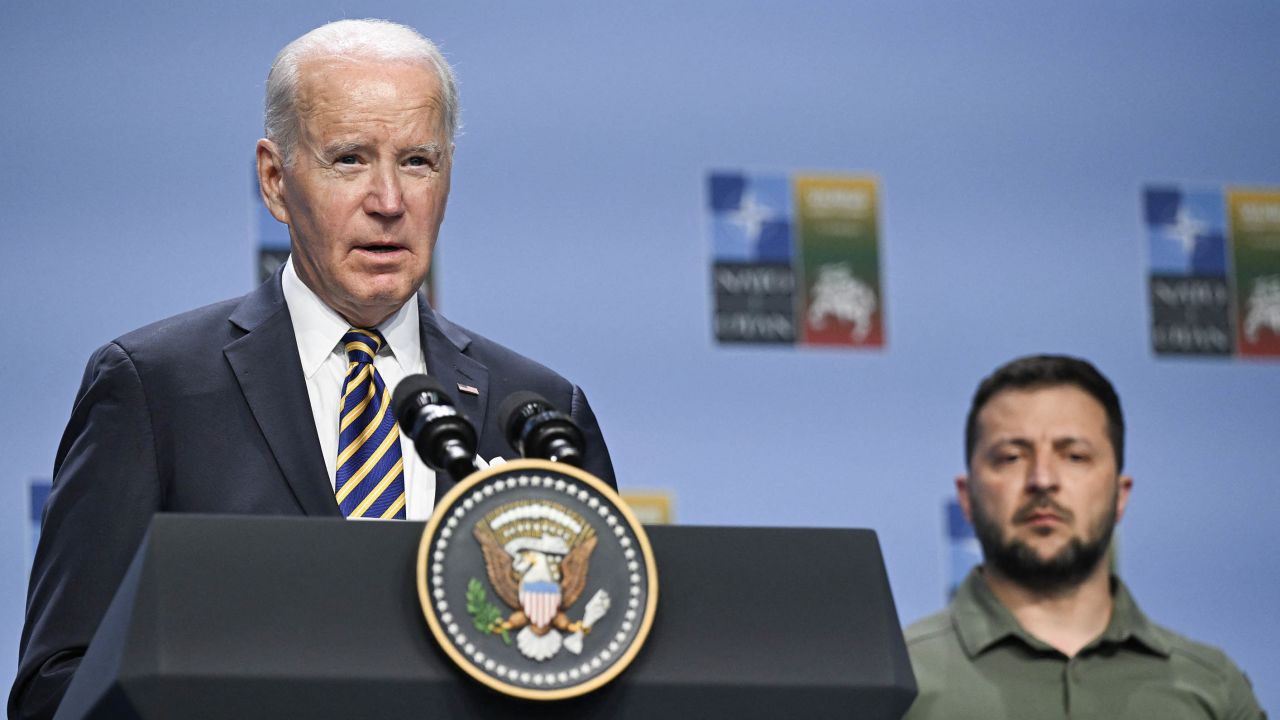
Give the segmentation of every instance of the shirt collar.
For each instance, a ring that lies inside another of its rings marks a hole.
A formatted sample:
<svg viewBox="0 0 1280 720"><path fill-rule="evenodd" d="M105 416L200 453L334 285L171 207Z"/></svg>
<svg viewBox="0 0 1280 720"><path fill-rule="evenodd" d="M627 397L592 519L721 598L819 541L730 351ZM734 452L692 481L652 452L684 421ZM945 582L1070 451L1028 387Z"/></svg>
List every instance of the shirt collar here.
<svg viewBox="0 0 1280 720"><path fill-rule="evenodd" d="M1132 640L1158 655L1167 657L1171 654L1172 646L1166 631L1150 621L1140 609L1124 584L1118 577L1112 576L1113 607L1111 620L1101 636L1097 640L1090 644L1089 648L1105 643L1121 644Z"/></svg>
<svg viewBox="0 0 1280 720"><path fill-rule="evenodd" d="M983 578L980 567L974 567L958 589L952 604L952 613L958 636L968 656L972 658L1008 638L1015 638L1034 649L1049 652L1057 651L1026 631L1007 608L999 601ZM1150 622L1140 610L1125 586L1118 577L1111 576L1113 606L1110 621L1101 635L1082 649L1080 653L1086 653L1104 644L1123 644L1132 640L1156 654L1167 657L1172 649L1161 628Z"/></svg>
<svg viewBox="0 0 1280 720"><path fill-rule="evenodd" d="M1050 649L1024 630L1010 612L995 596L983 578L980 567L974 567L957 590L952 603L952 614L959 638L968 656L972 658L1006 638L1015 637L1036 648Z"/></svg>
<svg viewBox="0 0 1280 720"><path fill-rule="evenodd" d="M286 261L282 276L282 289L292 322L304 375L310 378L320 369L326 360L340 345L342 337L351 327L349 323L319 298L297 275L290 256ZM406 372L411 368L422 367L421 329L418 320L418 296L415 292L397 311L377 327L386 341L388 350Z"/></svg>

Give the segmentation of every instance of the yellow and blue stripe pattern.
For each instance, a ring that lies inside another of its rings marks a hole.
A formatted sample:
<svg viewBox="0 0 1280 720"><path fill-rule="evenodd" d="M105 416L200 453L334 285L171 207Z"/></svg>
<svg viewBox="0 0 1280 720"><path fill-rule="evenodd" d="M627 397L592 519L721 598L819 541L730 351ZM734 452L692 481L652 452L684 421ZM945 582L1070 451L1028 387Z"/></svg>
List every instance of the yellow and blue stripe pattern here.
<svg viewBox="0 0 1280 720"><path fill-rule="evenodd" d="M372 362L385 340L376 330L350 329L342 339L350 363L342 392L336 479L336 499L344 515L349 518L405 519L404 463L400 445L400 435L391 404L391 394Z"/></svg>

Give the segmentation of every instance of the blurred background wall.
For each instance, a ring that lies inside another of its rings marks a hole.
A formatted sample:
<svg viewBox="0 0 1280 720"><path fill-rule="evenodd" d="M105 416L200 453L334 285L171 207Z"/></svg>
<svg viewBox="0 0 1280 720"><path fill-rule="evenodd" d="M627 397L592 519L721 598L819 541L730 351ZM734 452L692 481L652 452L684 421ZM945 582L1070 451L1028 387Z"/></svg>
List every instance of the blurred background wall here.
<svg viewBox="0 0 1280 720"><path fill-rule="evenodd" d="M941 607L948 578L943 507L963 462L961 424L977 380L1002 361L1033 351L1067 352L1091 358L1118 385L1130 423L1128 469L1136 478L1135 495L1119 532L1120 570L1154 619L1225 649L1251 675L1265 707L1280 709L1280 634L1273 616L1280 578L1274 540L1280 500L1280 366L1278 362L1159 357L1151 350L1142 190L1151 183L1220 190L1225 186L1280 186L1280 6L1272 0L1112 2L409 2L49 2L0 7L0 303L9 333L0 432L5 461L0 501L0 675L12 679L28 577L28 484L47 475L86 360L93 348L145 322L250 290L255 280L252 162L266 72L278 48L317 24L343 17L383 16L413 25L442 45L459 74L465 130L458 140L451 204L437 255L437 301L445 315L558 369L586 388L607 435L622 487L672 492L677 522L696 524L870 527L878 532L903 623ZM878 178L886 346L862 351L720 346L713 341L706 189L709 171L853 173Z"/></svg>

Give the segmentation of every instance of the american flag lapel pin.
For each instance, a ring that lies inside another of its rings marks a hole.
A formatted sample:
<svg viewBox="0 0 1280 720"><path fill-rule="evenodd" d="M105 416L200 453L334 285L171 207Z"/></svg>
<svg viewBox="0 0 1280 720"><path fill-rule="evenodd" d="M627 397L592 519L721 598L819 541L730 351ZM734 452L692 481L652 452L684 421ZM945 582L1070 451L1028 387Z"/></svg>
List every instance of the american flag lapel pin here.
<svg viewBox="0 0 1280 720"><path fill-rule="evenodd" d="M478 388L474 386L461 383L457 383L457 387L460 392L465 394L477 396L480 394Z"/></svg>

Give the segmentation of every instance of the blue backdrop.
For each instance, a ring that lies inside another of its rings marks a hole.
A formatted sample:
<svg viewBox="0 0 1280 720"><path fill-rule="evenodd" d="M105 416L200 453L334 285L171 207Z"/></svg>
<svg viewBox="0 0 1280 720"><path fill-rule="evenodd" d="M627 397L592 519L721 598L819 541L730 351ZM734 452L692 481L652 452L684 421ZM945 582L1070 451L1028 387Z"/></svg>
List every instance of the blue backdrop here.
<svg viewBox="0 0 1280 720"><path fill-rule="evenodd" d="M6 388L0 422L6 474L0 490L0 677L13 677L26 582L27 482L48 473L85 361L94 347L142 323L246 291L254 278L250 168L267 66L280 46L309 28L338 17L385 16L412 24L441 43L460 74L465 129L458 142L452 199L439 250L438 297L446 315L553 366L586 387L606 432L623 486L671 488L679 521L690 523L872 527L879 533L904 623L940 607L947 579L943 503L962 464L962 421L975 382L999 362L1035 350L1089 356L1117 383L1129 417L1134 496L1120 532L1120 568L1155 619L1226 649L1252 676L1265 706L1280 708L1280 632L1271 615L1280 589L1280 564L1272 552L1279 501L1280 363L1156 358L1149 347L1142 190L1148 182L1280 186L1280 6L1273 2L798 2L523 3L299 0L273 3L67 2L7 3L0 17L0 125L7 139L0 174L0 298L12 343L2 359ZM887 348L869 352L715 347L711 340L710 243L704 214L706 173L734 167L763 173L803 170L867 173L879 177Z"/></svg>

